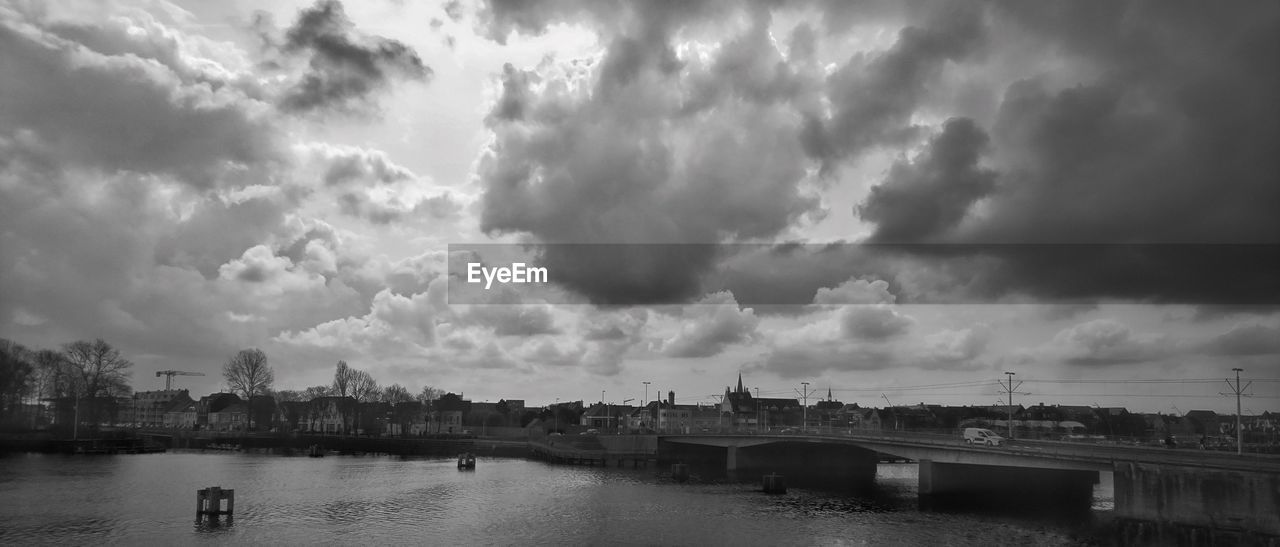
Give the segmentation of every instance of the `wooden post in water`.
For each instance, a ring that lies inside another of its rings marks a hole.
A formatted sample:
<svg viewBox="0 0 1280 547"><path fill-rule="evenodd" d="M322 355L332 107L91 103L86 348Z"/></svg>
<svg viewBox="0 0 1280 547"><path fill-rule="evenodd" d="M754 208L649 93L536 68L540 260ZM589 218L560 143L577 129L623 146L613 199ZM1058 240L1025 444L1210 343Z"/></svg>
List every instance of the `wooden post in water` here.
<svg viewBox="0 0 1280 547"><path fill-rule="evenodd" d="M782 475L774 474L768 474L763 476L763 489L765 493L774 494L785 494L787 490L784 477Z"/></svg>
<svg viewBox="0 0 1280 547"><path fill-rule="evenodd" d="M686 482L689 478L689 468L688 464L678 463L672 465L671 474L672 472L672 478L679 482Z"/></svg>
<svg viewBox="0 0 1280 547"><path fill-rule="evenodd" d="M197 520L201 520L204 516L208 516L215 521L219 515L226 514L229 518L233 516L234 508L234 490L230 489L224 490L219 487L215 486L204 489L197 490L197 509L196 514ZM221 500L227 500L227 507L224 512L221 507Z"/></svg>

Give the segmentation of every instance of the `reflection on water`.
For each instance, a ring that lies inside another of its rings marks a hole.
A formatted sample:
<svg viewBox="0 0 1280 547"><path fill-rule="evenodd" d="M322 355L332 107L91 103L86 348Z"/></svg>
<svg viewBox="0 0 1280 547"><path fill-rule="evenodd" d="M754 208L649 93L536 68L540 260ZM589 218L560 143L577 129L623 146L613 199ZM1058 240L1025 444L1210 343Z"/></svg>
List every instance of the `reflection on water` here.
<svg viewBox="0 0 1280 547"><path fill-rule="evenodd" d="M217 519L208 519L210 518L199 519L195 521L194 530L199 534L224 534L229 532L234 525L234 517L224 517Z"/></svg>
<svg viewBox="0 0 1280 547"><path fill-rule="evenodd" d="M0 482L6 501L0 505L0 544L189 543L198 539L240 544L356 543L363 544L635 544L639 545L760 544L1072 544L1079 526L991 515L925 513L915 510L915 465L882 464L874 490L851 495L792 488L786 495L762 495L758 485L734 483L710 476L683 484L670 480L666 469L570 468L514 459L481 459L475 472L459 472L452 459L411 459L388 457L290 457L229 453L178 452L165 454L91 457L28 455L0 459ZM196 490L211 486L236 489L236 515L193 524ZM1095 506L1110 502L1109 490L1095 497Z"/></svg>

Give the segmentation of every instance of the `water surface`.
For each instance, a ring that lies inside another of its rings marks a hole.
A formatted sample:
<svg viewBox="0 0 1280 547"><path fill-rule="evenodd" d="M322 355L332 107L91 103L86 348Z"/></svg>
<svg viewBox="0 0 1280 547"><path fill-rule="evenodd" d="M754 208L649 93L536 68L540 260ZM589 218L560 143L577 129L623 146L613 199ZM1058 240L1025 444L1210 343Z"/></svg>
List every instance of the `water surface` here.
<svg viewBox="0 0 1280 547"><path fill-rule="evenodd" d="M627 545L936 545L1076 545L1088 524L1030 517L922 512L915 509L916 467L909 464L881 464L875 490L851 495L796 489L779 496L764 495L757 486L702 477L683 484L671 481L659 468L626 469L555 466L527 460L480 458L476 471L457 471L454 460L340 456L315 458L233 453L174 452L162 454L85 457L21 454L0 459L0 544L186 544L204 542L246 544L343 544L512 545L516 544ZM210 485L235 489L236 513L231 523L195 524L195 491ZM1105 478L1094 505L1105 508L1110 496Z"/></svg>

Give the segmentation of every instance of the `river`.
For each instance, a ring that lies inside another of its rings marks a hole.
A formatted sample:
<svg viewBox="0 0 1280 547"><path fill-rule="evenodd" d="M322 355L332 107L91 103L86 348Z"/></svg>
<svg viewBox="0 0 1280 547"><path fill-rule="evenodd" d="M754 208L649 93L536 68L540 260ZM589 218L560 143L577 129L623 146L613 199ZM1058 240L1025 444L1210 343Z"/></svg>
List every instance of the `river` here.
<svg viewBox="0 0 1280 547"><path fill-rule="evenodd" d="M655 467L632 469L557 466L519 459L481 458L475 471L459 471L453 460L363 456L296 457L222 452L177 451L163 454L107 456L12 455L0 458L0 544L187 544L208 542L241 544L596 545L1075 545L1087 536L1090 523L1045 517L923 512L916 509L916 466L909 464L880 464L875 492L850 495L792 488L784 495L764 495L756 485L697 478L681 485ZM236 513L231 523L196 524L195 491L208 485L235 489ZM1105 509L1111 500L1107 476L1095 491L1095 509Z"/></svg>

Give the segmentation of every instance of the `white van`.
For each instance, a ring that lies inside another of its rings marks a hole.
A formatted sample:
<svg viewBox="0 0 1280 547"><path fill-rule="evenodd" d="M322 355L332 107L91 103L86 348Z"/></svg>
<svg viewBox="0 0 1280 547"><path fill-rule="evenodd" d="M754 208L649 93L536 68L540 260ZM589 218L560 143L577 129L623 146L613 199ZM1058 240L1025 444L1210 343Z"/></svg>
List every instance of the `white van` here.
<svg viewBox="0 0 1280 547"><path fill-rule="evenodd" d="M964 438L967 444L979 444L991 446L1000 446L1004 443L1005 439L989 429L977 428L964 428Z"/></svg>

